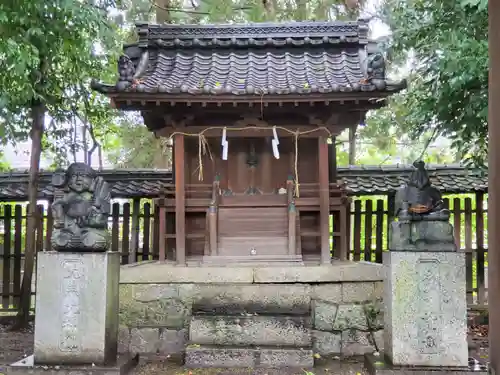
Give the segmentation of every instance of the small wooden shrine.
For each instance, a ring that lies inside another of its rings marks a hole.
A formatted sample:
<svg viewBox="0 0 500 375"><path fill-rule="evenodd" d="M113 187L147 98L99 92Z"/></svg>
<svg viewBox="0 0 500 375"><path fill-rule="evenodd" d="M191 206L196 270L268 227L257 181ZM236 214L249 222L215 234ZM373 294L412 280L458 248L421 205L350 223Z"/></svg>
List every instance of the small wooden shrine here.
<svg viewBox="0 0 500 375"><path fill-rule="evenodd" d="M125 47L118 64L119 78L115 85L92 83L95 89L109 96L117 109L141 111L146 126L159 137L172 137L174 142L174 190L166 190L160 205L160 239L160 258L174 260L183 266L191 261L203 264L290 262L301 264L305 259L330 264L332 256L344 259L348 248L348 225L349 201L336 178L335 135L362 122L367 111L382 106L389 95L405 87L405 82L387 81L384 58L374 43L368 41L368 26L365 20L353 22L310 22L215 25L137 25L138 42ZM333 241L331 241L330 217L333 217Z"/></svg>

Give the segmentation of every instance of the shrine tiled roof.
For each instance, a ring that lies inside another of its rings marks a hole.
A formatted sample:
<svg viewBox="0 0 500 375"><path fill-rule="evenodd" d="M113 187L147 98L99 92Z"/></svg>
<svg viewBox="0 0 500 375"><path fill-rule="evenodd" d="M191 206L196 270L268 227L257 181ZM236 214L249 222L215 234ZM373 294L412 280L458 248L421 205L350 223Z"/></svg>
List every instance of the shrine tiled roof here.
<svg viewBox="0 0 500 375"><path fill-rule="evenodd" d="M413 168L409 166L393 165L395 166L361 166L339 167L337 173L338 179L343 182L349 195L372 195L393 193L406 182ZM111 185L112 198L134 198L138 197L149 198L158 197L161 191L172 183L172 175L170 171L160 170L105 170L98 173ZM432 183L444 193L487 192L488 184L486 171L465 168L458 165L428 165L427 167ZM17 200L27 200L28 182L28 172L9 172L0 174L0 201ZM51 185L52 172L41 172L39 187L39 199L48 199L52 197L53 191Z"/></svg>
<svg viewBox="0 0 500 375"><path fill-rule="evenodd" d="M95 89L106 94L129 93L147 93L160 95L252 95L325 94L365 92L394 92L406 87L406 82L391 82L385 78L385 62L383 57L368 39L368 26L365 20L346 22L309 22L214 25L137 25L139 42L124 47L124 55L120 58L118 83L111 85L92 83Z"/></svg>

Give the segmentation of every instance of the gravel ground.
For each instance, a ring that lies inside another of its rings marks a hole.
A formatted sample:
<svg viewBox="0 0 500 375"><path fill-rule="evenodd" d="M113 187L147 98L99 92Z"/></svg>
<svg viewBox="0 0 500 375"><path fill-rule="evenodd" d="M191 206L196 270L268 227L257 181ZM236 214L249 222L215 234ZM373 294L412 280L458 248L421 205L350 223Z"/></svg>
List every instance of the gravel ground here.
<svg viewBox="0 0 500 375"><path fill-rule="evenodd" d="M28 329L18 332L13 332L9 330L13 323L13 317L0 317L0 364L9 364L19 360L33 353L33 322ZM288 370L280 372L240 370L216 370L218 369L191 370L185 369L173 362L157 362L150 364L141 364L135 371L137 375L259 375L305 375L304 371ZM482 363L488 363L488 332L487 317L479 313L469 313L469 356ZM321 359L318 367L315 368L315 375L324 374L355 375L362 372L362 363L359 359L352 361L340 361L337 359Z"/></svg>
<svg viewBox="0 0 500 375"><path fill-rule="evenodd" d="M25 330L15 332L9 331L15 319L11 317L0 317L0 364L8 364L19 360L26 356L33 354L33 322L31 323L29 328Z"/></svg>
<svg viewBox="0 0 500 375"><path fill-rule="evenodd" d="M140 364L135 371L135 375L331 375L365 375L363 368L362 358L347 361L335 359L321 359L319 364L315 367L313 373L298 369L284 369L280 370L264 369L186 369L179 366L174 363L163 362L146 364L148 363Z"/></svg>

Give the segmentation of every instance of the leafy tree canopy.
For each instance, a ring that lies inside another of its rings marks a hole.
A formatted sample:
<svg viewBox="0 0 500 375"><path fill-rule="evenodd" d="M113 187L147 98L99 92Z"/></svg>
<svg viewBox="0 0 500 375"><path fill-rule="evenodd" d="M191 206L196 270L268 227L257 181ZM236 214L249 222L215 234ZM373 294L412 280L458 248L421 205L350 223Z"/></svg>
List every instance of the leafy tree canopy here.
<svg viewBox="0 0 500 375"><path fill-rule="evenodd" d="M98 74L112 76L117 53L121 47L121 40L117 37L117 30L107 15L109 7L120 6L115 0L57 0L53 1L33 0L20 1L8 0L0 3L0 59L3 63L0 75L0 141L7 142L25 141L32 132L32 106L43 103L45 121L43 141L43 148L63 158L67 158L67 153L75 150L79 146L72 141L76 128L101 128L108 126L115 113L109 106L108 102L91 91L89 81Z"/></svg>
<svg viewBox="0 0 500 375"><path fill-rule="evenodd" d="M111 0L5 0L0 3L0 60L2 64L0 75L0 141L22 140L30 136L32 142L29 193L30 206L28 216L24 270L18 323L21 327L28 322L35 251L36 215L36 196L40 158L44 139L52 134L58 140L68 131L61 124L78 118L86 127L90 118L101 118L101 113L91 112L97 108L98 100L93 104L94 97L89 88L90 79L98 72L109 70L111 51L117 51L115 33L107 16L108 8L118 6L118 2Z"/></svg>
<svg viewBox="0 0 500 375"><path fill-rule="evenodd" d="M393 31L389 44L389 52L395 63L408 69L408 57L411 63L409 67L409 89L394 98L400 108L404 108L404 122L401 130L407 130L415 138L423 134L431 134L434 138L441 135L453 141L452 145L464 160L476 164L482 164L485 159L488 138L487 127L488 83L488 44L487 37L488 23L487 0L442 1L438 0L385 0L380 15Z"/></svg>

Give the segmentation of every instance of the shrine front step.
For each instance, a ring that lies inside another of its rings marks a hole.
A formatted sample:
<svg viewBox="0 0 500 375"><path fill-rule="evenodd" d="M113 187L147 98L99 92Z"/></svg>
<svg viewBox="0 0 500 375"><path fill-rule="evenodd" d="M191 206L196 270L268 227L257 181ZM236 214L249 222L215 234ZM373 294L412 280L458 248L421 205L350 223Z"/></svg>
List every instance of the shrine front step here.
<svg viewBox="0 0 500 375"><path fill-rule="evenodd" d="M295 348L259 347L215 346L193 344L186 347L185 365L189 368L267 368L271 369L282 368L290 368L302 371L308 369L312 369L314 365L314 360L312 348Z"/></svg>
<svg viewBox="0 0 500 375"><path fill-rule="evenodd" d="M218 315L207 313L195 314L191 319L189 330L189 344L186 348L185 363L187 368L295 368L299 369L312 368L314 364L312 345L312 320L310 315L286 315L274 314L270 315L246 314Z"/></svg>
<svg viewBox="0 0 500 375"><path fill-rule="evenodd" d="M198 315L192 317L189 330L189 339L191 343L202 345L241 346L268 346L302 348L312 346L312 336L311 334L312 322L310 317L298 316L279 316L275 315L271 316L253 315L246 316L238 315L227 315L223 316L211 315Z"/></svg>

